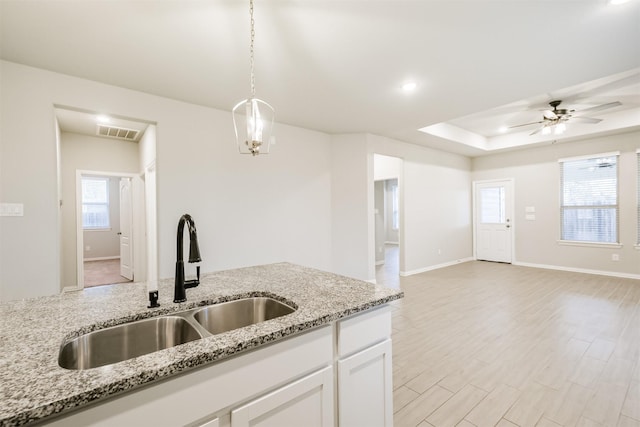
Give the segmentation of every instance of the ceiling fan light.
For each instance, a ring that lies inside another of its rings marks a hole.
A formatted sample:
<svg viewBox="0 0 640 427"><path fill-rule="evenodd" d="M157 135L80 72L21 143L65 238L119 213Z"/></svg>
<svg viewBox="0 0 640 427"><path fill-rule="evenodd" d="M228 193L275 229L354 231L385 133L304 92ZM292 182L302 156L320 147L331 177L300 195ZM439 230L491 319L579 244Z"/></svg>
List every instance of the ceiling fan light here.
<svg viewBox="0 0 640 427"><path fill-rule="evenodd" d="M542 132L541 130L542 135L549 135L551 132L551 128L549 126L545 126L544 128L543 126Z"/></svg>
<svg viewBox="0 0 640 427"><path fill-rule="evenodd" d="M557 135L563 134L566 130L566 126L564 123L560 123L554 126L554 134Z"/></svg>

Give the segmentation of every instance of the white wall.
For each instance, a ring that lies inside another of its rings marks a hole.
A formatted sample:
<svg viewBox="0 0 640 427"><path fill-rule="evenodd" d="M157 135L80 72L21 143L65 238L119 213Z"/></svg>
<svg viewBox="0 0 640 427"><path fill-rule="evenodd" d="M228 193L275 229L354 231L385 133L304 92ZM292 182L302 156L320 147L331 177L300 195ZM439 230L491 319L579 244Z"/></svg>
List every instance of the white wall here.
<svg viewBox="0 0 640 427"><path fill-rule="evenodd" d="M0 201L25 203L24 217L0 217L0 299L6 300L59 293L60 279L56 176L56 132L54 105L70 106L91 111L98 111L157 123L157 193L159 270L161 278L174 275L176 227L180 214L191 213L197 224L203 261L203 272L278 261L288 261L327 270L331 269L331 140L327 134L279 124L276 128L277 142L268 156L255 158L237 154L230 113L2 61L0 67L1 104L0 155Z"/></svg>
<svg viewBox="0 0 640 427"><path fill-rule="evenodd" d="M599 137L571 142L559 143L543 147L486 156L474 159L472 179L479 180L514 178L515 214L514 222L515 238L515 263L579 270L598 271L635 277L640 274L640 251L633 248L636 241L637 189L636 149L640 148L640 131L605 137ZM596 154L620 150L619 166L619 197L620 219L619 228L621 248L616 249L599 247L567 246L558 244L560 233L559 207L560 189L559 158ZM535 221L525 220L525 207L535 207ZM619 255L620 261L612 261L610 256L615 253Z"/></svg>
<svg viewBox="0 0 640 427"><path fill-rule="evenodd" d="M375 259L376 265L383 264L385 260L385 239L386 235L385 230L385 218L386 214L385 209L385 181L375 181L374 186L374 199L375 233Z"/></svg>
<svg viewBox="0 0 640 427"><path fill-rule="evenodd" d="M331 173L332 191L331 196L332 218L332 256L334 272L364 280L374 280L375 274L374 232L373 205L374 201L373 186L373 155L369 156L367 152L367 135L363 134L355 135L337 135L332 137L332 166Z"/></svg>

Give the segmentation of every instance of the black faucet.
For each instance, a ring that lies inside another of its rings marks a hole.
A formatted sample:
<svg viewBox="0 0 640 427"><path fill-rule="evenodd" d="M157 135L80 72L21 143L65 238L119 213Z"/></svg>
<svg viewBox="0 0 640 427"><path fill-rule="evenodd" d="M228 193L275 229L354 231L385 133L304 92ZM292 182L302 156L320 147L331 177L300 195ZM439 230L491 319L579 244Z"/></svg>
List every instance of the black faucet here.
<svg viewBox="0 0 640 427"><path fill-rule="evenodd" d="M200 266L196 266L197 275L197 279L189 280L185 281L183 253L183 236L184 226L186 222L189 231L190 245L188 263L200 262L201 260L197 238L197 233L195 223L189 214L184 214L179 221L177 229L177 255L175 279L174 303L186 302L186 293L185 289L195 287L199 285L200 273Z"/></svg>

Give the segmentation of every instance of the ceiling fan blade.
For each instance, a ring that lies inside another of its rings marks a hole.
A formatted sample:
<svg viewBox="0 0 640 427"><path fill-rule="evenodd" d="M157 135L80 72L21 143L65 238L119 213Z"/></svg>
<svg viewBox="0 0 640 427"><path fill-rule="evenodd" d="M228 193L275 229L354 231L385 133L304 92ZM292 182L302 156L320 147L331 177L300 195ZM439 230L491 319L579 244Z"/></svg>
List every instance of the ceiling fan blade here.
<svg viewBox="0 0 640 427"><path fill-rule="evenodd" d="M579 111L579 113L587 113L599 111L611 108L622 105L622 103L618 101L614 102L604 104L597 106L592 107L582 110Z"/></svg>
<svg viewBox="0 0 640 427"><path fill-rule="evenodd" d="M553 111L549 110L545 110L544 112L543 110L543 116L548 119L550 120L554 120L558 118L558 117Z"/></svg>
<svg viewBox="0 0 640 427"><path fill-rule="evenodd" d="M578 116L575 116L571 118L571 122L587 123L592 124L596 124L602 121L602 119Z"/></svg>
<svg viewBox="0 0 640 427"><path fill-rule="evenodd" d="M534 122L517 125L507 127L510 128L508 129L520 127L527 126L535 124L540 124L545 122L543 121L536 121L538 122Z"/></svg>

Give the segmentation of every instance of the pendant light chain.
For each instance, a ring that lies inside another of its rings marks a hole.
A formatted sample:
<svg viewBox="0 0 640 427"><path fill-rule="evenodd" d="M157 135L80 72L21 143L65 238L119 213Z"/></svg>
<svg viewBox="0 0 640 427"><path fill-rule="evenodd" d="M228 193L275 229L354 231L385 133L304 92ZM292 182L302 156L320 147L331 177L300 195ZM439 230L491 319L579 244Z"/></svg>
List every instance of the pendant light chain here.
<svg viewBox="0 0 640 427"><path fill-rule="evenodd" d="M271 105L264 101L255 97L255 73L254 68L255 32L254 9L254 0L249 0L250 24L250 86L251 92L250 97L236 104L232 110L232 115L235 131L237 145L241 154L250 154L254 156L261 154L268 154L270 145L273 138L272 132L274 124L275 111Z"/></svg>
<svg viewBox="0 0 640 427"><path fill-rule="evenodd" d="M250 34L250 71L251 97L254 98L255 96L255 86L254 63L254 40L255 36L254 23L254 9L253 0L250 0L250 25L251 29Z"/></svg>

